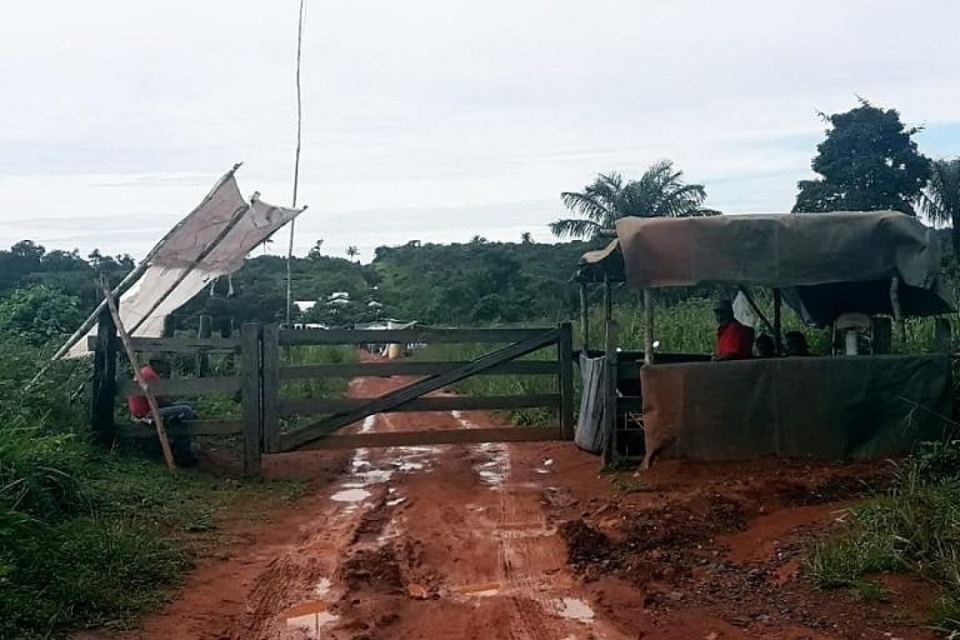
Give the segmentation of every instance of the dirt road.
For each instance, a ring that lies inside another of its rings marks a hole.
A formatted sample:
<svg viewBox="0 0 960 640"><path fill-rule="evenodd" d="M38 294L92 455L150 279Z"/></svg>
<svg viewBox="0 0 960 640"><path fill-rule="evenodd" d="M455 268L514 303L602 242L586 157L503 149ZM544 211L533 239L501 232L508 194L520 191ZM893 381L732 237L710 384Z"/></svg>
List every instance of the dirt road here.
<svg viewBox="0 0 960 640"><path fill-rule="evenodd" d="M880 605L855 601L852 597L815 593L796 577L801 539L811 528L829 526L841 501L856 492L867 469L841 467L818 470L762 465L745 474L743 467L665 465L619 489L597 473L597 460L566 443L401 448L273 456L266 466L272 475L317 471L330 477L292 513L281 514L275 522L250 531L248 543L233 557L198 569L176 601L127 637L146 640L201 639L451 639L572 640L768 638L800 639L931 637L915 627L923 615L896 600ZM368 418L355 432L470 428L495 424L491 416L455 412L446 414L392 414ZM376 396L405 382L399 379L358 379L350 388L354 397ZM891 584L891 592L911 601L930 597L915 584Z"/></svg>

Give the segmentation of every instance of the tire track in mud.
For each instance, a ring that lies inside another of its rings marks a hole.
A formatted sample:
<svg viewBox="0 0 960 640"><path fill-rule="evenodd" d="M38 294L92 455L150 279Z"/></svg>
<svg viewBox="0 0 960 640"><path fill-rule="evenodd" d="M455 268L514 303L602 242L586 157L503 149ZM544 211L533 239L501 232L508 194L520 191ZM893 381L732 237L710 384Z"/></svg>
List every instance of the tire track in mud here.
<svg viewBox="0 0 960 640"><path fill-rule="evenodd" d="M271 549L244 590L245 612L225 620L206 613L183 637L223 640L305 640L309 639L364 640L417 638L471 640L506 638L513 640L621 640L580 598L581 591L566 566L566 546L547 519L542 504L544 475L513 465L517 445L495 444L354 450L341 477L305 502L314 513L299 513L292 543ZM494 421L483 413L384 413L347 428L354 432L456 429L490 426ZM352 397L378 396L410 381L404 378L361 378L350 384ZM322 460L330 451L289 454L289 464ZM172 638L168 627L166 634L134 636L148 640ZM215 604L218 593L190 595ZM153 625L164 627L162 612ZM286 464L282 456L275 456L276 464Z"/></svg>

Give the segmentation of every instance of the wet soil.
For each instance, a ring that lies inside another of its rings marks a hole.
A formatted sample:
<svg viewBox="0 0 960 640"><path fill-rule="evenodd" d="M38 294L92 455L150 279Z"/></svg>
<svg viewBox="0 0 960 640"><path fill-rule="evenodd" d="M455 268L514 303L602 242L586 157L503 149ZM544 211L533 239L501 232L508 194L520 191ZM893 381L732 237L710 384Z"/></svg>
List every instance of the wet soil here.
<svg viewBox="0 0 960 640"><path fill-rule="evenodd" d="M798 571L813 539L829 531L850 503L890 482L890 466L884 463L831 465L764 460L747 463L701 464L665 461L649 471L599 474L599 461L568 443L532 443L295 453L267 457L266 472L279 477L317 477L310 492L294 509L272 513L270 522L250 529L217 559L198 568L173 603L123 638L148 640L333 639L593 640L763 638L790 640L933 638L923 626L934 595L925 585L901 576L880 576L888 590L883 602L865 602L846 592L816 592ZM381 414L349 428L357 432L471 428L499 424L498 419L481 413ZM377 396L409 381L396 379L357 379L349 391L354 397Z"/></svg>

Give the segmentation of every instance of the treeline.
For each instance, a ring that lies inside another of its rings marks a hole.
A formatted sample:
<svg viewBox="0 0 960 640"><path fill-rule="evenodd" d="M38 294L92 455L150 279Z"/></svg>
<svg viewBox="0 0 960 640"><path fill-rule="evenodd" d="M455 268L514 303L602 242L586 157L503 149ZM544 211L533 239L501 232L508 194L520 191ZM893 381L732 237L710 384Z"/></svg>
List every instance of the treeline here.
<svg viewBox="0 0 960 640"><path fill-rule="evenodd" d="M575 317L579 295L570 282L581 254L602 243L581 241L546 244L530 242L502 243L476 238L472 242L440 245L412 242L400 247L380 247L370 265L314 252L291 263L294 300L315 303L307 311L294 310L293 321L339 326L390 318L453 325L554 321ZM96 253L85 259L75 252L51 251L27 239L0 254L0 332L16 334L35 343L72 331L98 300L98 277L101 272L114 283L135 266L130 257L106 258ZM175 330L197 329L200 315L210 316L214 332L229 334L245 321L275 322L284 320L286 301L286 260L275 255L249 258L241 270L229 278L220 279L173 315L170 327Z"/></svg>

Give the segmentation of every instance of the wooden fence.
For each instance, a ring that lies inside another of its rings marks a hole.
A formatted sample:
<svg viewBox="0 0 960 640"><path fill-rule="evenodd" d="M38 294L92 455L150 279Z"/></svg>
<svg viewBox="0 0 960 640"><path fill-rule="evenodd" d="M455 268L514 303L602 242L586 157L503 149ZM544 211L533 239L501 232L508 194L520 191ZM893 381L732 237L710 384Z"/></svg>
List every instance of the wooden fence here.
<svg viewBox="0 0 960 640"><path fill-rule="evenodd" d="M244 472L251 474L259 471L261 454L310 449L400 446L572 439L575 426L572 333L569 323L551 328L494 329L451 329L427 327L395 330L357 330L283 329L276 325L245 324L238 339L132 338L135 352L157 354L188 354L231 353L239 362L237 375L160 380L149 384L156 395L173 397L241 393L242 419L232 420L200 420L167 424L170 437L235 434L244 436ZM336 431L372 415L392 412L435 411L513 410L542 406L557 411L557 426L482 428L340 435ZM308 345L398 344L470 343L496 345L492 351L467 362L428 362L400 360L330 364L284 365L281 355L285 348ZM121 430L114 423L116 398L140 393L135 382L116 383L116 342L109 323L101 322L99 335L112 337L97 341L92 417L95 430L104 440L119 437L146 438L157 437L152 426L144 424L125 425ZM327 398L301 399L286 397L281 392L283 381L316 379L409 376L412 382L377 398ZM556 382L554 393L499 396L428 396L472 376L521 375L553 377ZM525 355L550 348L556 349L549 360L521 360ZM306 423L284 433L281 424L306 417Z"/></svg>

